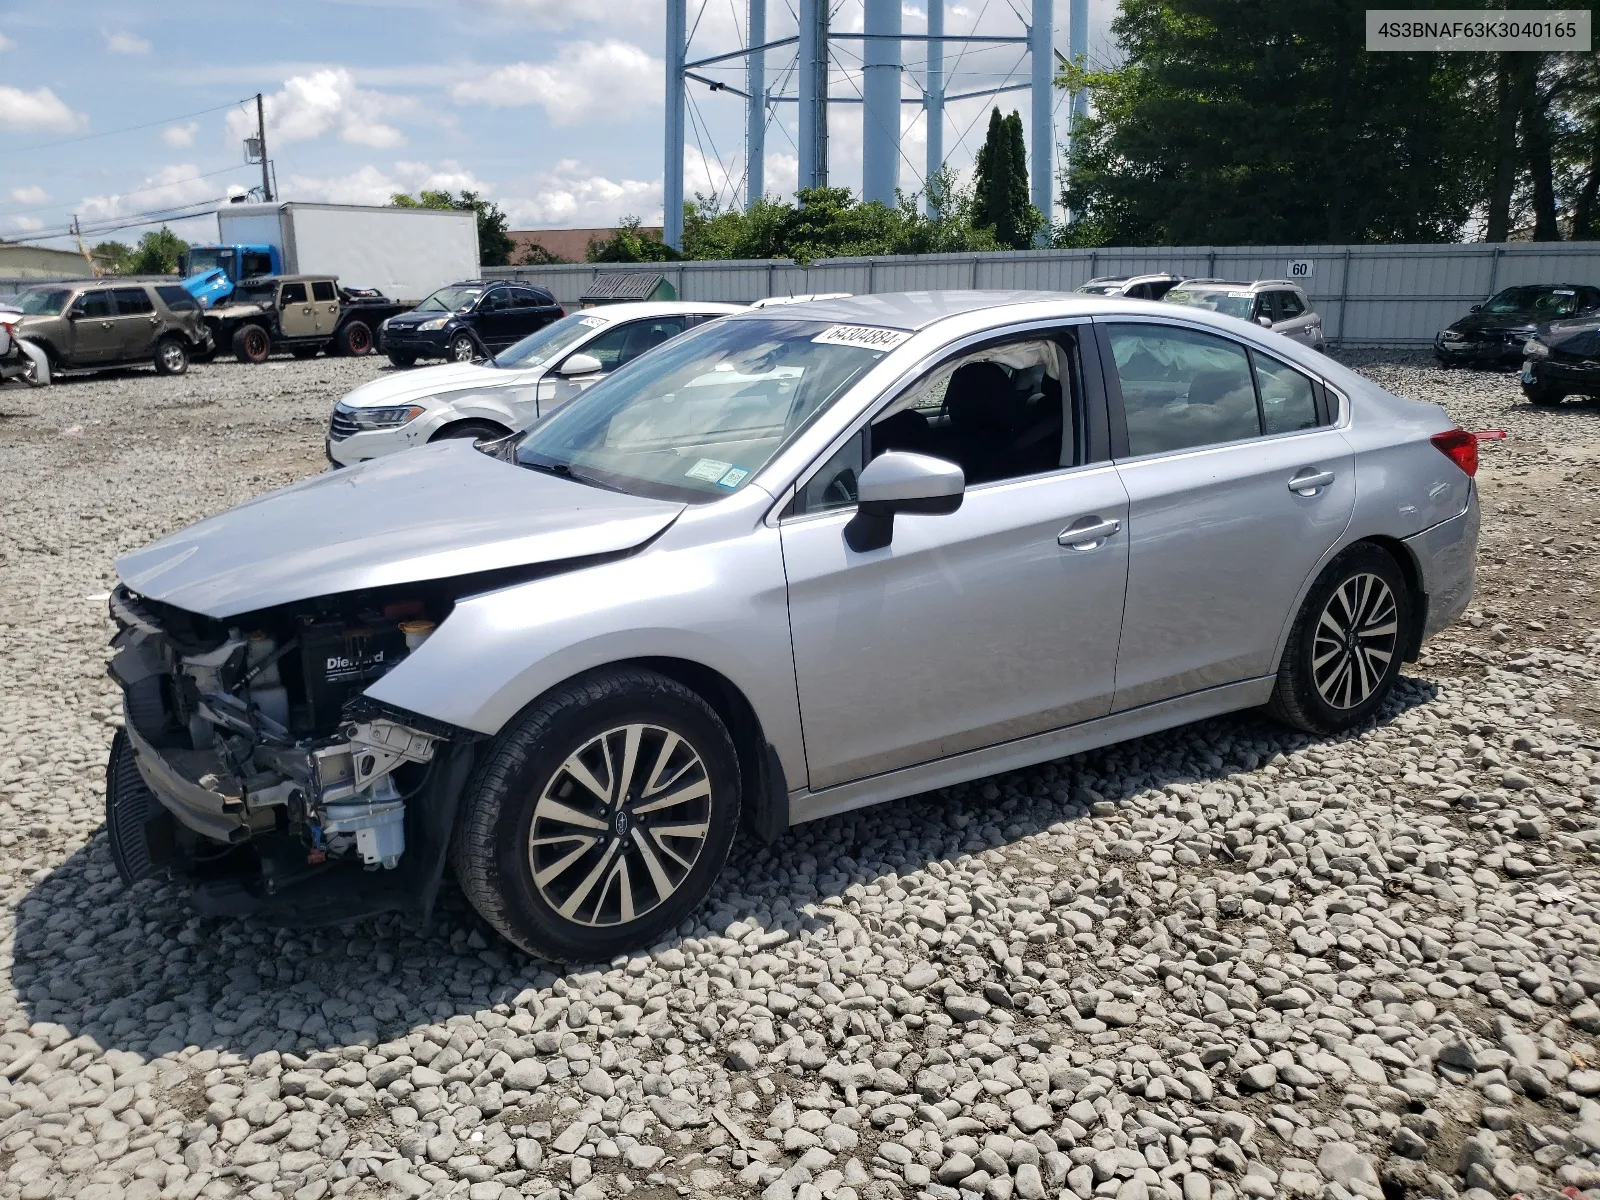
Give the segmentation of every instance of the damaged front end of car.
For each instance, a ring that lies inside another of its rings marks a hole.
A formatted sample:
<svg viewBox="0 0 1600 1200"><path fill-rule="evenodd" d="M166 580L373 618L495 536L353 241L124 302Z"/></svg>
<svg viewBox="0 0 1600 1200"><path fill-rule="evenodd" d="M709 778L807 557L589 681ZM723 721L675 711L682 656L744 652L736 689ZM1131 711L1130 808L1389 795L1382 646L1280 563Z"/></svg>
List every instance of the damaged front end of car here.
<svg viewBox="0 0 1600 1200"><path fill-rule="evenodd" d="M109 602L117 629L109 671L124 691L124 724L107 769L107 827L118 872L127 883L165 871L193 882L196 907L214 916L264 913L304 923L341 920L388 909L430 911L441 879L455 810L480 735L373 701L362 693L423 643L453 602L449 596L424 588L324 598L222 619L197 615L117 587Z"/></svg>

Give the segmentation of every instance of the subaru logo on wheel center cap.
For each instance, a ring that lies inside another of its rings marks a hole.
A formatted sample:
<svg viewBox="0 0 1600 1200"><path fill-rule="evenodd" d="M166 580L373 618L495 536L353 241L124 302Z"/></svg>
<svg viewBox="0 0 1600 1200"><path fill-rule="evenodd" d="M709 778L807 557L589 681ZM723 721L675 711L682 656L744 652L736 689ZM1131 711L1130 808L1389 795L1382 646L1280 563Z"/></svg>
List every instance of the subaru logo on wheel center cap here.
<svg viewBox="0 0 1600 1200"><path fill-rule="evenodd" d="M629 820L627 812L619 810L614 817L613 824L615 836L620 838L626 836Z"/></svg>

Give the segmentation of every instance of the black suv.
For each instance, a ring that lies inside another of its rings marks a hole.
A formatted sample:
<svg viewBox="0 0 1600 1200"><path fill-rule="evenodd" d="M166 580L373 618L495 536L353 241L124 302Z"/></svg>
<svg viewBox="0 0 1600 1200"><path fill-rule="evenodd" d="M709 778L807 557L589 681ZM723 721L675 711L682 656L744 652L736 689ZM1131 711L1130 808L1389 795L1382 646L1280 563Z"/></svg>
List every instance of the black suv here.
<svg viewBox="0 0 1600 1200"><path fill-rule="evenodd" d="M463 363L491 356L565 314L550 291L542 287L508 281L480 280L455 283L436 291L414 309L387 319L380 328L381 347L396 366L409 367L421 358L443 358Z"/></svg>

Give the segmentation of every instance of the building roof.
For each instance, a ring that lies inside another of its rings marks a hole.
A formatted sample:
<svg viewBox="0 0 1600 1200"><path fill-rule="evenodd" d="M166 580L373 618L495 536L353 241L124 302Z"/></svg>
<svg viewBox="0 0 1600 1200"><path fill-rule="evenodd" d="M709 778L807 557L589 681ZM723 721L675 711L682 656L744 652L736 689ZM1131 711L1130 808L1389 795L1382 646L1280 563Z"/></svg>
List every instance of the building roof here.
<svg viewBox="0 0 1600 1200"><path fill-rule="evenodd" d="M516 230L507 232L515 246L509 258L513 264L520 264L531 246L538 245L554 257L563 261L580 263L584 261L591 240L605 241L615 235L615 228L587 228ZM663 230L660 226L641 226L638 233L660 240Z"/></svg>
<svg viewBox="0 0 1600 1200"><path fill-rule="evenodd" d="M664 276L658 272L645 272L632 271L599 273L579 299L583 302L603 300L613 301L650 299L664 281Z"/></svg>

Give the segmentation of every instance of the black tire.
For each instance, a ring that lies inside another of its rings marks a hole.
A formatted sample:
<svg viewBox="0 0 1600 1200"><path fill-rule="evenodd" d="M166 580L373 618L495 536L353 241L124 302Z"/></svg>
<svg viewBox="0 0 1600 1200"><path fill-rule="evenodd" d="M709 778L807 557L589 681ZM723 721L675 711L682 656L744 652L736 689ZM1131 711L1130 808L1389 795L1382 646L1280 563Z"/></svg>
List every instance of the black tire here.
<svg viewBox="0 0 1600 1200"><path fill-rule="evenodd" d="M1556 407L1563 403L1566 398L1567 393L1549 384L1537 384L1523 385L1523 393L1531 403L1540 407Z"/></svg>
<svg viewBox="0 0 1600 1200"><path fill-rule="evenodd" d="M448 354L451 361L458 362L472 362L482 357L477 342L469 333L463 332L455 335L449 343Z"/></svg>
<svg viewBox="0 0 1600 1200"><path fill-rule="evenodd" d="M620 668L596 672L561 686L527 709L498 736L466 789L452 847L452 868L474 908L509 941L530 954L568 962L596 962L651 944L674 928L702 902L723 865L738 826L740 781L737 753L726 728L705 700L677 682L646 669ZM566 764L575 761L609 792L613 787L609 763L624 757L630 736L635 739L634 770L623 790L630 799L620 812L584 786ZM653 812L637 801L658 793L689 798ZM537 809L545 845L530 845ZM552 807L587 819L578 823L551 814ZM694 835L651 832L702 828ZM629 864L620 879L609 864ZM571 902L576 920L558 910ZM589 876L597 867L605 873L596 884Z"/></svg>
<svg viewBox="0 0 1600 1200"><path fill-rule="evenodd" d="M360 357L372 353L375 344L371 327L364 322L353 318L340 327L335 338L336 349L341 355Z"/></svg>
<svg viewBox="0 0 1600 1200"><path fill-rule="evenodd" d="M291 348L290 352L293 357L298 360L308 360L316 357L319 352L319 348L314 346L310 347L301 346Z"/></svg>
<svg viewBox="0 0 1600 1200"><path fill-rule="evenodd" d="M1309 733L1325 735L1352 728L1367 720L1392 692L1410 636L1413 599L1400 567L1387 551L1371 543L1358 543L1337 557L1317 579L1303 603L1291 631L1267 710L1280 721ZM1347 637L1333 638L1323 620L1325 614ZM1349 637L1351 608L1359 636ZM1389 603L1384 602L1383 589L1387 589Z"/></svg>
<svg viewBox="0 0 1600 1200"><path fill-rule="evenodd" d="M173 833L173 820L145 783L137 767L132 746L125 731L119 730L114 737L106 769L106 825L110 851L120 879L127 886L160 873L160 863L170 858Z"/></svg>
<svg viewBox="0 0 1600 1200"><path fill-rule="evenodd" d="M393 366L404 369L414 366L417 360L417 355L394 352L387 352L387 357Z"/></svg>
<svg viewBox="0 0 1600 1200"><path fill-rule="evenodd" d="M258 364L266 361L271 351L271 339L265 328L256 324L247 324L236 331L231 338L231 348L237 360L242 363Z"/></svg>
<svg viewBox="0 0 1600 1200"><path fill-rule="evenodd" d="M185 374L189 365L189 350L181 338L168 335L158 341L153 359L154 365L158 374L169 376L179 376Z"/></svg>
<svg viewBox="0 0 1600 1200"><path fill-rule="evenodd" d="M507 436L508 431L502 427L486 421L463 421L440 429L429 440L433 442L448 440L470 439L475 441L494 440Z"/></svg>

